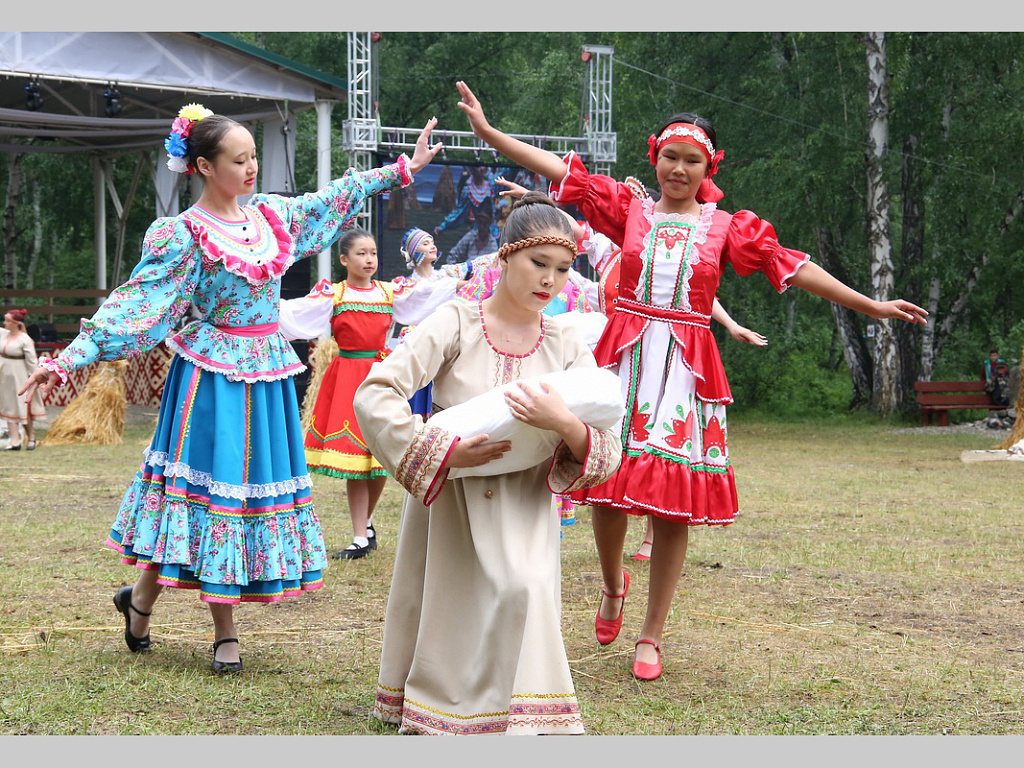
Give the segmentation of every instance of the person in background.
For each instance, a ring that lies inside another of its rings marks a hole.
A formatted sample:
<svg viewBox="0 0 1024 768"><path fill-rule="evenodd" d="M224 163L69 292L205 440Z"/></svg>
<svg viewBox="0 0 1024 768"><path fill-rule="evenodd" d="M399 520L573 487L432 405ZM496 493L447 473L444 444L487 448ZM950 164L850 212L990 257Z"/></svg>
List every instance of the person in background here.
<svg viewBox="0 0 1024 768"><path fill-rule="evenodd" d="M22 430L25 434L24 444L25 450L34 450L37 445L34 428L34 421L46 418L46 413L40 393L36 392L29 402L25 402L17 395L28 378L36 369L37 357L33 339L27 332L25 323L28 313L26 309L13 309L4 314L3 328L0 328L0 416L7 424L9 443L3 450L18 451L22 449Z"/></svg>

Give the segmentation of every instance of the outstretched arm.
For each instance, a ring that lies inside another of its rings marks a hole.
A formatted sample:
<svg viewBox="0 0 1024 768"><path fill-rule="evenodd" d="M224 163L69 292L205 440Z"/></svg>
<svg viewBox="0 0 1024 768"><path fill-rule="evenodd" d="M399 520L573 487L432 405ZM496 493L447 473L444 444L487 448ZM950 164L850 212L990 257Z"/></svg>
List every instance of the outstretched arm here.
<svg viewBox="0 0 1024 768"><path fill-rule="evenodd" d="M711 316L715 321L723 325L733 338L739 341L759 346L765 346L769 343L765 337L738 324L727 312L716 297L714 300Z"/></svg>
<svg viewBox="0 0 1024 768"><path fill-rule="evenodd" d="M925 324L928 312L922 308L902 299L879 302L869 298L841 282L821 267L811 262L805 262L787 282L829 300L876 319L900 319L908 322Z"/></svg>
<svg viewBox="0 0 1024 768"><path fill-rule="evenodd" d="M458 81L456 85L461 98L457 105L467 116L474 134L493 148L514 162L530 170L543 176L553 183L559 183L567 173L567 167L558 156L548 151L521 141L510 136L491 126L488 122L478 99L463 81Z"/></svg>

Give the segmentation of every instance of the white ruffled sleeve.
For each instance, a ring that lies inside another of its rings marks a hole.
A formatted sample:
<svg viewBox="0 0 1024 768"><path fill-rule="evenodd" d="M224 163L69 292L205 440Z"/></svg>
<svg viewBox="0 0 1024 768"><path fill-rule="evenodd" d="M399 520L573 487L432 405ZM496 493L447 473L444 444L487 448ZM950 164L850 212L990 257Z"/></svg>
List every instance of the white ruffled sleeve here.
<svg viewBox="0 0 1024 768"><path fill-rule="evenodd" d="M331 333L330 321L332 316L334 290L333 285L325 280L321 280L306 296L296 299L280 301L279 330L287 340L320 338Z"/></svg>

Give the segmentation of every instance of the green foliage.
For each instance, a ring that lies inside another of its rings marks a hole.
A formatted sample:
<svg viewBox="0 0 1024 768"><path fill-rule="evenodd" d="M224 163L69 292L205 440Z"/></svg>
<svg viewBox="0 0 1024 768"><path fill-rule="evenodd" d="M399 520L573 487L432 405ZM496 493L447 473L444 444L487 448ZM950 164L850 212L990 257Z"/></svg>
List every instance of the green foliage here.
<svg viewBox="0 0 1024 768"><path fill-rule="evenodd" d="M782 338L772 335L761 326L749 326L770 336L768 347L757 347L735 341L725 333L716 334L737 410L752 409L775 418L790 420L800 420L847 412L852 393L851 384L845 367L828 364L832 327L825 324L800 322L789 336Z"/></svg>
<svg viewBox="0 0 1024 768"><path fill-rule="evenodd" d="M635 175L653 188L656 179L646 157L648 135L669 115L686 109L712 119L725 155L716 181L727 195L719 205L728 212L748 208L772 223L783 245L818 257L819 236L828 232L850 285L867 294L871 289L865 208L867 119L865 46L853 32L551 32L385 32L375 45L377 100L382 125L417 126L437 115L441 129L467 130L453 83L464 78L482 98L492 122L509 132L580 136L587 70L579 55L585 43L614 46L613 124L619 146L613 176ZM922 304L932 280L939 282L938 322L976 279L963 314L941 343L935 377L971 376L992 344L1019 356L1024 280L1024 222L1012 218L1024 175L1024 112L1016 108L1024 96L1024 74L1020 66L1021 32L915 33L887 33L890 138L884 169L891 195L890 218L896 294ZM772 339L771 351L742 349L743 361L773 383L771 390L730 370L746 405L823 409L845 398L830 382L846 372L831 333L833 322L827 303L793 291L779 298L761 277L739 278L727 271L718 295L736 319ZM37 180L42 192L45 249L39 269L53 272L55 288L93 285L93 178L91 158L72 155L25 155L25 178ZM347 32L241 32L238 38L318 70L347 80ZM311 109L296 116L296 189L316 188L316 115ZM140 240L153 214L152 190L145 177L132 210L126 239L123 277L136 261ZM922 250L914 256L903 221L903 205L916 201L924 217ZM24 200L17 213L18 257L24 278L33 214ZM349 165L341 141L346 105L338 105L332 117L334 173L339 174ZM792 367L818 370L815 406L787 372ZM126 189L135 159L125 155L113 163L118 189ZM8 158L0 154L0 191L6 191ZM919 185L905 188L904 173L919 173ZM117 236L111 219L107 239L111 253ZM908 341L920 344L920 329L913 329ZM801 330L816 326L829 330L818 334Z"/></svg>

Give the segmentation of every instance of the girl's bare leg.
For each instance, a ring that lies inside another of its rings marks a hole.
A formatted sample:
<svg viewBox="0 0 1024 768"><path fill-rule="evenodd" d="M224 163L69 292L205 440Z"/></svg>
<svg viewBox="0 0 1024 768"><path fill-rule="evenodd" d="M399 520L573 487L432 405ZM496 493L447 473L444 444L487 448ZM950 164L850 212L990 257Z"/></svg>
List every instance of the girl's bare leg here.
<svg viewBox="0 0 1024 768"><path fill-rule="evenodd" d="M622 555L629 521L627 515L615 509L595 506L592 510L592 526L603 578L605 591L617 596L623 592L624 584ZM599 614L603 619L614 620L619 616L622 605L622 598L611 599L603 594Z"/></svg>
<svg viewBox="0 0 1024 768"><path fill-rule="evenodd" d="M131 604L139 611L149 614L163 589L163 585L157 583L158 570L141 570L131 592ZM131 634L139 639L149 634L150 616L143 616L135 610L129 610Z"/></svg>
<svg viewBox="0 0 1024 768"><path fill-rule="evenodd" d="M366 525L368 517L368 507L369 495L368 480L347 480L347 494L354 537L366 537Z"/></svg>
<svg viewBox="0 0 1024 768"><path fill-rule="evenodd" d="M387 481L387 477L379 477L368 480L368 491L367 520L368 524L372 519L373 513L382 493Z"/></svg>
<svg viewBox="0 0 1024 768"><path fill-rule="evenodd" d="M230 638L238 638L237 631L233 619L234 604L210 603L210 612L213 619L215 641ZM215 660L223 662L236 662L240 660L239 643L225 643L217 648L214 654Z"/></svg>
<svg viewBox="0 0 1024 768"><path fill-rule="evenodd" d="M9 435L9 445L13 447L21 444L21 427L20 422L7 420Z"/></svg>
<svg viewBox="0 0 1024 768"><path fill-rule="evenodd" d="M367 538L367 522L383 488L383 481L387 478L376 478L371 480L358 480L352 479L347 481L347 492L354 537Z"/></svg>
<svg viewBox="0 0 1024 768"><path fill-rule="evenodd" d="M654 535L653 519L653 515L647 515L644 537L643 541L636 551L636 555L643 555L650 559Z"/></svg>
<svg viewBox="0 0 1024 768"><path fill-rule="evenodd" d="M674 598L676 589L686 557L689 525L652 516L655 537L651 556L649 589L647 611L640 639L650 640L660 645L665 623ZM657 653L654 647L646 643L636 646L636 661L653 664L657 662Z"/></svg>

